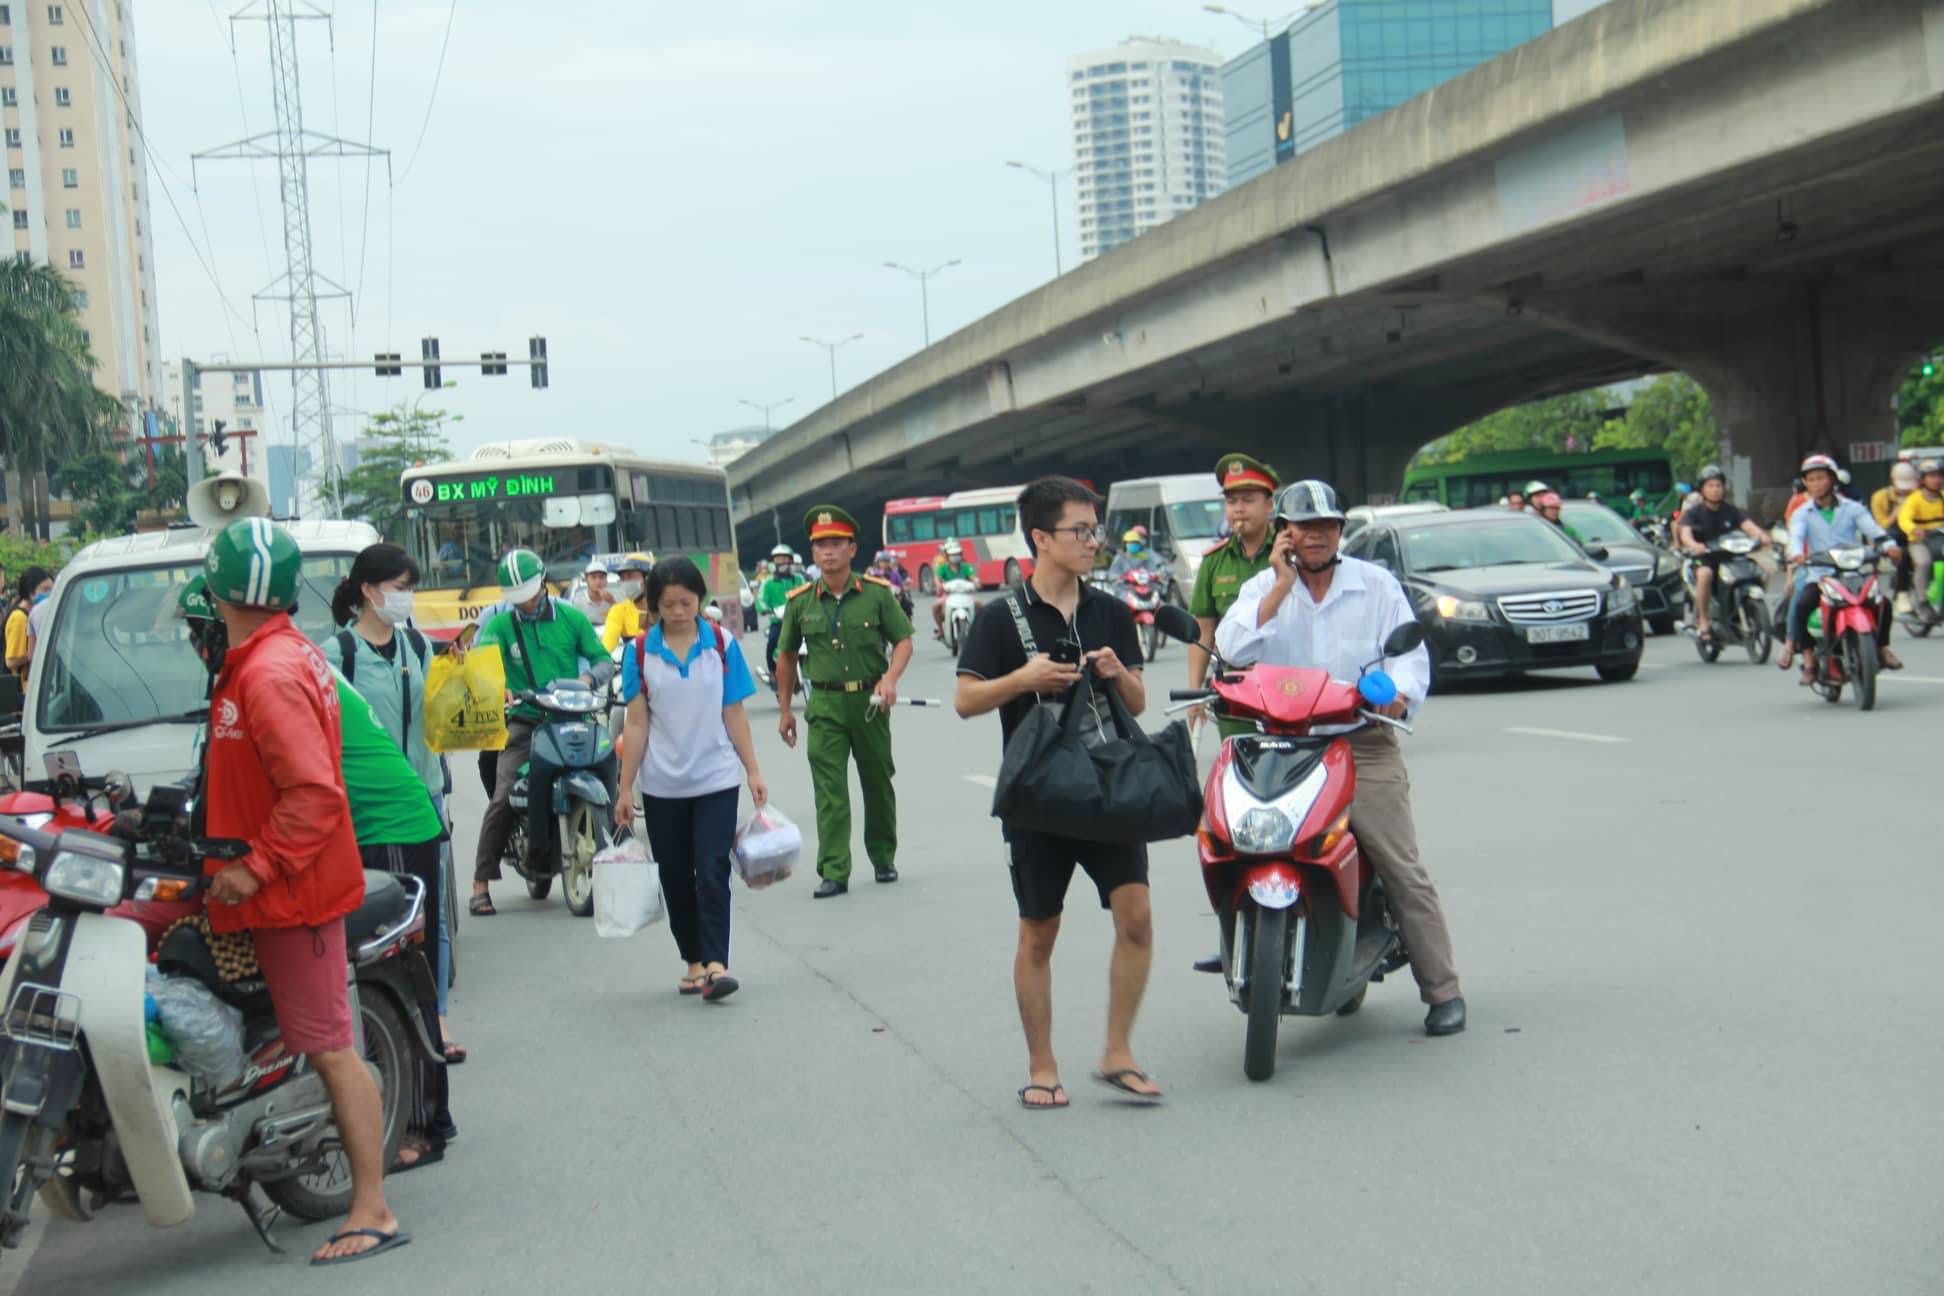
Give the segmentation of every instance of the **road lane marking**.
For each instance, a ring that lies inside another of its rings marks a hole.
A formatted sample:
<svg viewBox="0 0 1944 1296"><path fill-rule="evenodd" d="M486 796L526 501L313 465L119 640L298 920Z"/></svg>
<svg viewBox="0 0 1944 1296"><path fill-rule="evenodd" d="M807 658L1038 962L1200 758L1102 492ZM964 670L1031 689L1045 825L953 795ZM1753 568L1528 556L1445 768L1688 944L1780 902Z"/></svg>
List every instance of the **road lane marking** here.
<svg viewBox="0 0 1944 1296"><path fill-rule="evenodd" d="M1505 729L1505 733L1553 738L1603 744L1625 743L1630 740L1625 737L1611 735L1526 726L1512 726Z"/></svg>
<svg viewBox="0 0 1944 1296"><path fill-rule="evenodd" d="M991 775L969 773L961 775L964 780L979 786L989 789L996 789L996 777Z"/></svg>
<svg viewBox="0 0 1944 1296"><path fill-rule="evenodd" d="M1883 672L1878 675L1878 680L1893 682L1904 682L1933 685L1944 685L1944 677L1913 675L1909 675L1898 672Z"/></svg>

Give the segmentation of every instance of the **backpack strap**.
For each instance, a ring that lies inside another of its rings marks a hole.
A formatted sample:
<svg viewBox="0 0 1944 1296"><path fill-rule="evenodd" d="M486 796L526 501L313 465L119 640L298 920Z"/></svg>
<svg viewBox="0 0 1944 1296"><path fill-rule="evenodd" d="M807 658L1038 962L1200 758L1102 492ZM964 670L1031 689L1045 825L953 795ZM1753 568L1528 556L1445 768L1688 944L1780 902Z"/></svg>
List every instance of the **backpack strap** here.
<svg viewBox="0 0 1944 1296"><path fill-rule="evenodd" d="M405 629L406 635L412 646L414 654L417 658L422 672L427 669L428 665L429 652L427 639L416 627L407 625Z"/></svg>
<svg viewBox="0 0 1944 1296"><path fill-rule="evenodd" d="M341 659L341 673L348 683L355 683L356 639L352 630L347 627L338 632L337 638Z"/></svg>

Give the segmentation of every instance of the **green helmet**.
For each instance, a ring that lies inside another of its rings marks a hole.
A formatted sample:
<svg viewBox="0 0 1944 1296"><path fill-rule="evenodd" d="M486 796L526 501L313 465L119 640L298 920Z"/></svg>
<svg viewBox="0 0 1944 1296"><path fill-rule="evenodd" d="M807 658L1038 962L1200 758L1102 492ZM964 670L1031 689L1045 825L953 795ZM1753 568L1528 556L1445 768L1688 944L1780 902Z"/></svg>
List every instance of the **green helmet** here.
<svg viewBox="0 0 1944 1296"><path fill-rule="evenodd" d="M231 522L212 541L204 562L208 596L221 603L286 612L296 606L303 558L297 543L284 528L266 518L254 517Z"/></svg>
<svg viewBox="0 0 1944 1296"><path fill-rule="evenodd" d="M517 548L508 552L498 563L498 578L507 598L516 604L524 604L531 601L544 588L545 566L538 554L529 549Z"/></svg>
<svg viewBox="0 0 1944 1296"><path fill-rule="evenodd" d="M219 616L208 596L206 577L199 572L185 584L178 595L178 613L186 619L214 620Z"/></svg>

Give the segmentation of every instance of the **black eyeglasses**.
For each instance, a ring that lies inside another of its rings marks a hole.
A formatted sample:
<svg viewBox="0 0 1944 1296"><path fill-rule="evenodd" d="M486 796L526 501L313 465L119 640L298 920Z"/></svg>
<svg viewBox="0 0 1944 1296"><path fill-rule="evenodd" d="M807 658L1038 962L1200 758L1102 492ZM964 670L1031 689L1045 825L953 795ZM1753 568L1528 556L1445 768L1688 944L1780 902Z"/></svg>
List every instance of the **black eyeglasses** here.
<svg viewBox="0 0 1944 1296"><path fill-rule="evenodd" d="M1104 538L1105 529L1098 525L1089 526L1083 525L1051 528L1049 533L1055 536L1070 535L1079 543L1085 544L1089 539L1098 542Z"/></svg>

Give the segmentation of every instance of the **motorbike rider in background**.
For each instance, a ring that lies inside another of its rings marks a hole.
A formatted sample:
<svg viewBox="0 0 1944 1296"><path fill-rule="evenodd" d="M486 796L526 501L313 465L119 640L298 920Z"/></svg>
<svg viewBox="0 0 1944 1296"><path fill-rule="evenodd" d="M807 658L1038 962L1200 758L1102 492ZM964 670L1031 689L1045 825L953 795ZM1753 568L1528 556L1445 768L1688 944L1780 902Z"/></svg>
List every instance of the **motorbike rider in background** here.
<svg viewBox="0 0 1944 1296"><path fill-rule="evenodd" d="M1677 529L1677 543L1689 560L1698 636L1704 643L1712 640L1711 618L1713 590L1723 555L1709 550L1710 543L1733 531L1742 531L1760 544L1768 544L1768 538L1758 525L1736 506L1726 501L1727 485L1726 474L1720 466L1710 464L1701 470L1698 479L1701 502L1682 512Z"/></svg>
<svg viewBox="0 0 1944 1296"><path fill-rule="evenodd" d="M1560 496L1555 492L1548 490L1542 492L1534 498L1534 505L1538 515L1556 528L1577 544L1583 544L1582 538L1575 528L1563 521L1561 514L1563 502Z"/></svg>
<svg viewBox="0 0 1944 1296"><path fill-rule="evenodd" d="M1905 450L1891 470L1889 484L1873 493L1870 503L1873 518L1901 545L1909 539L1898 523L1898 513L1905 499L1917 489L1917 473L1912 452ZM1911 555L1906 547L1904 558L1897 565L1894 581L1898 611L1912 611L1909 595L1912 573Z"/></svg>
<svg viewBox="0 0 1944 1296"><path fill-rule="evenodd" d="M934 569L934 588L939 592L932 605L935 638L942 640L945 608L944 587L947 581L970 581L976 586L979 580L977 569L973 564L963 559L963 547L956 537L945 541L941 547L939 560ZM974 601L974 615L981 605Z"/></svg>
<svg viewBox="0 0 1944 1296"><path fill-rule="evenodd" d="M1808 621L1818 602L1816 578L1834 573L1828 567L1808 567L1808 554L1887 538L1887 531L1877 525L1865 506L1837 494L1837 465L1828 455L1813 454L1803 461L1799 475L1807 493L1807 502L1796 510L1789 523L1788 562L1792 569L1793 593L1789 604L1788 635L1778 666L1786 671L1800 652L1803 662L1799 683L1805 686L1814 681L1815 656L1808 637ZM1879 661L1884 670L1900 670L1904 664L1888 648L1891 620L1886 606L1877 617ZM1893 558L1901 555L1901 547L1893 543L1887 551Z"/></svg>
<svg viewBox="0 0 1944 1296"><path fill-rule="evenodd" d="M783 612L790 592L805 583L807 579L797 568L794 551L780 542L771 551L771 574L761 587L758 598L759 609L768 619L766 643L766 662L769 679L775 679L777 646Z"/></svg>
<svg viewBox="0 0 1944 1296"><path fill-rule="evenodd" d="M1902 501L1897 515L1897 528L1910 542L1911 566L1916 578L1911 601L1917 613L1927 624L1934 625L1940 620L1940 611L1930 605L1929 596L1933 563L1944 556L1944 535L1939 534L1944 528L1944 462L1927 458L1917 468L1918 488Z"/></svg>
<svg viewBox="0 0 1944 1296"><path fill-rule="evenodd" d="M1142 526L1137 526L1122 534L1123 550L1113 561L1108 572L1110 579L1117 581L1131 572L1138 570L1157 571L1161 565L1147 546L1147 529Z"/></svg>

